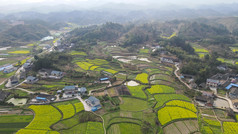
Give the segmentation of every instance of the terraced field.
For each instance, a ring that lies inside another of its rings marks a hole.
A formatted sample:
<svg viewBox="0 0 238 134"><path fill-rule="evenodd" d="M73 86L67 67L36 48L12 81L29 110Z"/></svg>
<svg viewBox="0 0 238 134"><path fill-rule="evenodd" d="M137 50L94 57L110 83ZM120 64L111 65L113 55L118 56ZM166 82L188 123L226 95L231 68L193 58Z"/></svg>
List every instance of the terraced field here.
<svg viewBox="0 0 238 134"><path fill-rule="evenodd" d="M149 102L139 99L132 98L126 97L121 98L123 99L123 104L120 105L120 109L126 111L141 111L149 108L148 103Z"/></svg>
<svg viewBox="0 0 238 134"><path fill-rule="evenodd" d="M143 88L147 87L144 85L140 85L138 86L127 86L132 96L140 98L145 99L147 98L143 90Z"/></svg>
<svg viewBox="0 0 238 134"><path fill-rule="evenodd" d="M177 107L173 107L167 106L163 108L158 111L158 118L161 124L162 125L164 126L165 125L172 121L180 119L197 119L197 117L196 113L193 112L189 110L187 110L183 108Z"/></svg>
<svg viewBox="0 0 238 134"><path fill-rule="evenodd" d="M162 106L167 102L171 101L172 100L181 100L191 102L189 98L183 95L179 94L157 94L155 95L154 96L155 100L156 98L157 103L155 107L156 108L158 108Z"/></svg>
<svg viewBox="0 0 238 134"><path fill-rule="evenodd" d="M165 93L175 93L175 92L174 88L164 85L152 85L151 88L147 89L151 95L152 94Z"/></svg>
<svg viewBox="0 0 238 134"><path fill-rule="evenodd" d="M136 81L137 80L143 83L149 83L148 78L148 74L144 73L140 74L139 73L136 77Z"/></svg>
<svg viewBox="0 0 238 134"><path fill-rule="evenodd" d="M142 134L140 125L128 123L121 123L117 124L113 124L110 128L109 127L108 134Z"/></svg>
<svg viewBox="0 0 238 134"><path fill-rule="evenodd" d="M11 134L16 132L21 129L26 127L32 120L33 119L33 115L11 115L5 116L1 115L0 118L0 133L3 134Z"/></svg>
<svg viewBox="0 0 238 134"><path fill-rule="evenodd" d="M71 117L75 114L75 110L73 105L71 103L67 102L62 102L64 103L55 103L54 106L56 106L63 114L63 119L66 119Z"/></svg>

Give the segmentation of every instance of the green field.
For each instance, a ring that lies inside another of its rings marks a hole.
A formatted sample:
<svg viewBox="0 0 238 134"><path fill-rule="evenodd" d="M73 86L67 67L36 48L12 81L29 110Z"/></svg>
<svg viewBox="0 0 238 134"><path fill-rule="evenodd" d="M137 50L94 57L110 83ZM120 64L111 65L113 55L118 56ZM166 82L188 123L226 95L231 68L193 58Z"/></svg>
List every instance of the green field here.
<svg viewBox="0 0 238 134"><path fill-rule="evenodd" d="M103 59L92 59L94 60L90 59L87 59L88 62L92 64L99 65L104 65L109 64L109 62Z"/></svg>
<svg viewBox="0 0 238 134"><path fill-rule="evenodd" d="M87 124L89 123L85 122L87 123L81 123L77 125L76 125L73 127L72 128L60 131L61 134L87 134Z"/></svg>
<svg viewBox="0 0 238 134"><path fill-rule="evenodd" d="M165 74L169 75L172 73L170 71L166 70L157 69L153 68L151 69L149 68L144 70L150 75L157 74Z"/></svg>
<svg viewBox="0 0 238 134"><path fill-rule="evenodd" d="M85 70L89 70L90 67L94 65L93 64L86 62L77 62L76 64L81 68Z"/></svg>
<svg viewBox="0 0 238 134"><path fill-rule="evenodd" d="M79 51L71 51L70 54L73 55L88 56L87 55L85 52Z"/></svg>
<svg viewBox="0 0 238 134"><path fill-rule="evenodd" d="M139 53L141 54L145 54L149 53L149 49L140 49Z"/></svg>
<svg viewBox="0 0 238 134"><path fill-rule="evenodd" d="M238 47L230 47L230 48L233 52L237 52L238 51Z"/></svg>
<svg viewBox="0 0 238 134"><path fill-rule="evenodd" d="M91 65L90 70L94 71L95 69L99 67L100 66L92 66Z"/></svg>
<svg viewBox="0 0 238 134"><path fill-rule="evenodd" d="M117 74L115 73L119 72L111 69L105 69L104 71L108 72L112 74Z"/></svg>
<svg viewBox="0 0 238 134"><path fill-rule="evenodd" d="M84 122L86 123L81 123L69 129L60 131L63 134L104 134L104 132L103 128L102 123L98 122Z"/></svg>
<svg viewBox="0 0 238 134"><path fill-rule="evenodd" d="M124 111L141 111L149 108L148 103L149 102L139 99L132 98L126 97L121 98L123 99L123 104L120 105L120 109Z"/></svg>
<svg viewBox="0 0 238 134"><path fill-rule="evenodd" d="M139 73L136 77L136 81L137 80L143 83L149 83L148 78L148 74L144 73L140 74Z"/></svg>
<svg viewBox="0 0 238 134"><path fill-rule="evenodd" d="M71 117L74 116L75 112L74 106L69 102L64 102L60 103L55 103L54 106L56 106L63 114L63 119L66 119Z"/></svg>
<svg viewBox="0 0 238 134"><path fill-rule="evenodd" d="M152 85L151 88L147 89L151 95L152 94L165 93L175 93L175 92L174 88L164 85Z"/></svg>
<svg viewBox="0 0 238 134"><path fill-rule="evenodd" d="M33 120L26 128L29 129L34 129L38 130L36 129L47 130L51 130L50 126L55 123L61 119L61 115L59 111L52 106L50 105L31 105L29 108L33 110L35 112L35 116Z"/></svg>
<svg viewBox="0 0 238 134"><path fill-rule="evenodd" d="M27 54L31 52L28 50L19 50L17 51L12 51L7 53L16 54Z"/></svg>
<svg viewBox="0 0 238 134"><path fill-rule="evenodd" d="M160 36L165 39L170 39L178 35L177 34L176 32L172 32L174 33L170 36L169 37L165 36Z"/></svg>
<svg viewBox="0 0 238 134"><path fill-rule="evenodd" d="M234 60L230 59L221 58L217 58L217 60L222 62L223 63L233 64L234 62Z"/></svg>
<svg viewBox="0 0 238 134"><path fill-rule="evenodd" d="M132 96L140 98L146 99L147 97L144 92L143 89L143 88L147 87L144 85L140 85L138 86L127 86Z"/></svg>
<svg viewBox="0 0 238 134"><path fill-rule="evenodd" d="M141 126L136 124L128 123L121 123L117 124L113 124L110 128L109 127L108 134L142 134L141 130Z"/></svg>
<svg viewBox="0 0 238 134"><path fill-rule="evenodd" d="M186 101L191 102L189 98L181 94L157 94L155 95L154 96L155 100L156 98L157 103L155 107L156 108L163 106L166 102L173 100L182 100Z"/></svg>
<svg viewBox="0 0 238 134"><path fill-rule="evenodd" d="M223 126L224 134L237 134L238 132L238 123L234 122L223 122Z"/></svg>
<svg viewBox="0 0 238 134"><path fill-rule="evenodd" d="M16 95L20 96L21 97L25 97L29 95L28 93L18 89L11 89L13 90L9 90L9 92L14 93Z"/></svg>
<svg viewBox="0 0 238 134"><path fill-rule="evenodd" d="M195 53L197 53L200 58L204 58L205 55L210 53L209 52L209 51L203 47L197 44L193 43L191 43L192 46L195 51Z"/></svg>
<svg viewBox="0 0 238 134"><path fill-rule="evenodd" d="M194 105L191 103L179 100L171 100L173 101L168 101L170 102L166 103L166 106L176 106L180 107L185 108L192 111L193 112L197 112L197 111Z"/></svg>
<svg viewBox="0 0 238 134"><path fill-rule="evenodd" d="M158 118L161 124L161 125L165 125L170 122L174 120L183 119L187 119L191 118L192 119L196 119L197 117L196 113L193 112L189 110L183 109L185 108L175 107L169 107L167 106L163 108L158 111Z"/></svg>
<svg viewBox="0 0 238 134"><path fill-rule="evenodd" d="M21 130L16 133L19 134L61 134L59 132L55 131L43 130L39 130L25 129L21 129Z"/></svg>
<svg viewBox="0 0 238 134"><path fill-rule="evenodd" d="M84 107L82 103L81 102L77 102L72 104L74 105L74 106L76 110L76 114L77 113L81 111L84 110Z"/></svg>
<svg viewBox="0 0 238 134"><path fill-rule="evenodd" d="M33 119L33 115L14 115L2 116L1 114L0 119L0 133L3 134L11 134L16 132L21 129L26 127L32 120Z"/></svg>
<svg viewBox="0 0 238 134"><path fill-rule="evenodd" d="M104 134L103 126L102 123L98 122L88 122L87 125L87 134Z"/></svg>

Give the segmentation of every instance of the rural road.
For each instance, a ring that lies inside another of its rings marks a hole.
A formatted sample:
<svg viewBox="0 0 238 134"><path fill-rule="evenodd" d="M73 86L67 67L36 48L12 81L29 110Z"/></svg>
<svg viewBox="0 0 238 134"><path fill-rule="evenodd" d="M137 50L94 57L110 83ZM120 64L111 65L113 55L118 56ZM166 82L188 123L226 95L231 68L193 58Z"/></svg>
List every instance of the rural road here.
<svg viewBox="0 0 238 134"><path fill-rule="evenodd" d="M174 72L175 75L179 80L181 82L185 85L190 89L195 90L201 92L203 92L197 89L193 89L179 77L178 72L180 70L179 65L179 63L177 63L175 64L176 70ZM229 106L234 112L238 112L238 108L237 110L233 105L232 101L227 97L218 96L217 94L217 96L218 98L223 99L227 101L228 101L229 105Z"/></svg>
<svg viewBox="0 0 238 134"><path fill-rule="evenodd" d="M84 106L84 110L87 111L91 111L91 107L89 106L88 105L80 96L77 96L77 98L81 101Z"/></svg>

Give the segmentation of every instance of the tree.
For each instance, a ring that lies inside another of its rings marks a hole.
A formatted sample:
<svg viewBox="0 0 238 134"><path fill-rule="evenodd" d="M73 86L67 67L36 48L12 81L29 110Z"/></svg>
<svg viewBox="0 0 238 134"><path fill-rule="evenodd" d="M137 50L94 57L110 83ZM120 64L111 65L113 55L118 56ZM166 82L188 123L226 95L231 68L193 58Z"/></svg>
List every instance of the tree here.
<svg viewBox="0 0 238 134"><path fill-rule="evenodd" d="M40 58L36 55L34 55L34 59L37 60Z"/></svg>

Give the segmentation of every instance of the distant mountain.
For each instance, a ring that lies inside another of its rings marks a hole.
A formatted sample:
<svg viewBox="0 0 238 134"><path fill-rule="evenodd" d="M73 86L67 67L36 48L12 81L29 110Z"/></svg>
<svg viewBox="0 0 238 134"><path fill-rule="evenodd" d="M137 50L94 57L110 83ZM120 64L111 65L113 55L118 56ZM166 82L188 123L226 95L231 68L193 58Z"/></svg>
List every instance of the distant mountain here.
<svg viewBox="0 0 238 134"><path fill-rule="evenodd" d="M115 4L109 3L96 7L86 10L82 8L77 8L77 6L60 5L52 6L39 6L33 11L35 12L30 11L24 12L14 13L4 16L4 19L13 20L27 20L38 19L43 20L49 22L72 22L81 25L100 24L108 22L115 22L122 23L136 21L149 21L154 20L165 21L177 19L190 19L204 17L208 18L238 16L238 4L228 4L209 6L202 6L198 8L194 8L194 9L182 7L174 5L170 5L166 8L155 8L155 6L149 10L146 6L140 6L129 4ZM44 10L51 13L43 13L39 10ZM58 12L52 12L56 10ZM60 13L60 9L62 9Z"/></svg>
<svg viewBox="0 0 238 134"><path fill-rule="evenodd" d="M49 31L44 26L40 25L16 25L18 26L14 26L4 31L0 34L0 46L21 45L22 45L27 42L36 41L40 40L41 39L46 36L50 35Z"/></svg>

